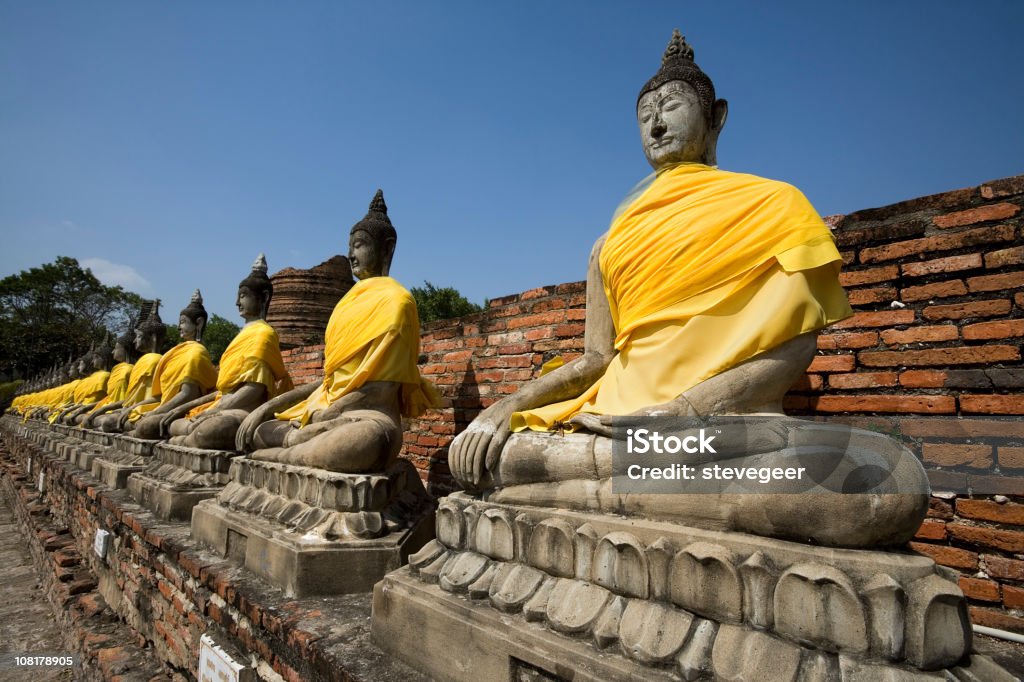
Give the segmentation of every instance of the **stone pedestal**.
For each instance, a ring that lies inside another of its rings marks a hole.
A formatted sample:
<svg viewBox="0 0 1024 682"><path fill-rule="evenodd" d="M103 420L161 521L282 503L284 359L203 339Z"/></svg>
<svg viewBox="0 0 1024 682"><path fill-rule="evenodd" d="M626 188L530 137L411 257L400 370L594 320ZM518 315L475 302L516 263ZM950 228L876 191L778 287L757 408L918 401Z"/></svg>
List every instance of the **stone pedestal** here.
<svg viewBox="0 0 1024 682"><path fill-rule="evenodd" d="M192 512L192 535L227 558L231 558L285 591L288 596L326 595L369 591L385 573L402 565L408 557L433 537L433 508L412 465L402 459L384 474L357 475L336 473L316 469L235 458L231 463L228 484L216 499L201 501Z"/></svg>
<svg viewBox="0 0 1024 682"><path fill-rule="evenodd" d="M216 496L229 481L228 473L231 460L240 454L232 451L207 450L161 443L153 446L153 456L143 471L128 475L127 487L134 498L161 519L187 522L191 519L193 507L203 500Z"/></svg>
<svg viewBox="0 0 1024 682"><path fill-rule="evenodd" d="M122 435L115 435L111 447L104 453L92 461L91 473L109 487L119 489L126 487L128 478L131 474L145 470L152 456L153 447L161 441L140 439Z"/></svg>
<svg viewBox="0 0 1024 682"><path fill-rule="evenodd" d="M988 659L972 655L966 602L953 573L922 556L907 553L825 548L743 534L695 529L676 524L598 514L489 503L461 493L443 499L437 511L437 539L410 558L409 565L385 577L374 589L373 635L378 646L438 680L725 680L771 682L778 680L1013 680Z"/></svg>

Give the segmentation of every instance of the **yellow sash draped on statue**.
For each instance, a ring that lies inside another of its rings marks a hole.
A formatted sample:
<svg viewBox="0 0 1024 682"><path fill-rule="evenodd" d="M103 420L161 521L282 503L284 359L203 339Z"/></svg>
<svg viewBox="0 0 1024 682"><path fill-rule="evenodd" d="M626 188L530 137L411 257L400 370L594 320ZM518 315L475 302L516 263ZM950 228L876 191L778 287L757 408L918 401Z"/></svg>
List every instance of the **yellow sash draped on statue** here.
<svg viewBox="0 0 1024 682"><path fill-rule="evenodd" d="M436 391L430 383L421 377L417 365L419 350L419 321L415 301L407 290L391 277L372 277L358 282L335 306L325 333L324 381L307 399L275 416L281 420L298 420L303 427L315 412L324 409L343 396L372 381L401 382L400 404L403 416L414 417L440 404Z"/></svg>
<svg viewBox="0 0 1024 682"><path fill-rule="evenodd" d="M77 379L57 388L51 398L49 406L53 411L47 418L48 423L54 423L59 415L60 411L73 405L74 401L75 393L82 380Z"/></svg>
<svg viewBox="0 0 1024 682"><path fill-rule="evenodd" d="M512 415L511 429L549 430L580 412L621 415L671 400L697 384L804 333L822 328L853 314L837 276L841 260L829 230L804 196L791 185L750 175L727 172L699 164L683 164L664 171L614 220L598 259L614 325L616 355L603 376L578 398Z"/></svg>
<svg viewBox="0 0 1024 682"><path fill-rule="evenodd" d="M81 380L75 390L74 399L74 403L78 405L90 404L98 401L106 395L107 389L107 384L112 372L105 370L99 370L94 372L88 377Z"/></svg>
<svg viewBox="0 0 1024 682"><path fill-rule="evenodd" d="M106 384L106 394L90 412L94 412L111 403L123 400L126 394L130 378L134 365L124 362L120 362L111 369Z"/></svg>
<svg viewBox="0 0 1024 682"><path fill-rule="evenodd" d="M162 356L157 353L147 353L138 359L133 366L125 392L124 401L125 406L134 405L152 396L152 378L154 374Z"/></svg>
<svg viewBox="0 0 1024 682"><path fill-rule="evenodd" d="M133 409L129 417L129 421L137 421L140 417L172 399L179 391L184 382L189 381L198 385L201 394L205 394L215 386L217 379L217 371L213 366L207 349L200 343L193 341L183 341L164 354L161 358L153 374L151 393L153 398L159 398L159 402L140 405Z"/></svg>
<svg viewBox="0 0 1024 682"><path fill-rule="evenodd" d="M281 356L278 335L271 325L262 320L256 320L248 324L235 336L222 355L218 369L217 392L215 399L190 411L187 417L193 417L214 407L219 403L223 395L246 383L257 383L266 386L266 400L292 388L291 382Z"/></svg>

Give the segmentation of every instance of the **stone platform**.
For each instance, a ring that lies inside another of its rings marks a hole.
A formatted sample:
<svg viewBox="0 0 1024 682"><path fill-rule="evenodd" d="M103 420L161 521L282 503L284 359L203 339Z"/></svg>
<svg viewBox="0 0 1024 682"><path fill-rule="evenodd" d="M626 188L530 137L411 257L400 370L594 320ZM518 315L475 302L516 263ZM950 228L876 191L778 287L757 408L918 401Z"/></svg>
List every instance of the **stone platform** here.
<svg viewBox="0 0 1024 682"><path fill-rule="evenodd" d="M769 682L787 680L1015 680L987 658L971 654L971 631L965 599L952 574L926 557L905 553L825 548L784 541L614 516L489 503L461 493L444 498L437 511L437 538L375 587L373 633L378 646L440 680L561 680L706 679Z"/></svg>
<svg viewBox="0 0 1024 682"><path fill-rule="evenodd" d="M160 441L152 440L145 440L123 435L113 435L112 444L103 454L92 461L91 474L113 489L120 489L126 487L128 478L133 473L144 471L152 458L153 448Z"/></svg>
<svg viewBox="0 0 1024 682"><path fill-rule="evenodd" d="M195 506L192 517L192 536L294 596L337 594L369 591L384 574L404 564L408 556L433 537L433 518L431 504L416 473L407 462L400 462L383 475L354 475L237 458L231 462L228 484L216 499L208 499Z"/></svg>
<svg viewBox="0 0 1024 682"><path fill-rule="evenodd" d="M143 471L130 474L127 479L127 487L134 498L161 519L189 522L195 505L220 493L229 480L228 475L231 460L240 454L232 451L207 450L169 444L162 442L153 446L153 455Z"/></svg>

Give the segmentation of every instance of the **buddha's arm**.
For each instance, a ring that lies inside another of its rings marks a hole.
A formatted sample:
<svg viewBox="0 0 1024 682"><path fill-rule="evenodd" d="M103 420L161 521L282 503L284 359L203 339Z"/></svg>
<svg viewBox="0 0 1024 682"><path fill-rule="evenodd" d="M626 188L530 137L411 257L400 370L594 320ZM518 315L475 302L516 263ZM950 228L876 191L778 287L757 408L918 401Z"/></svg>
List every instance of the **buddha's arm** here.
<svg viewBox="0 0 1024 682"><path fill-rule="evenodd" d="M605 239L603 235L593 247L588 264L584 354L563 366L526 384L515 393L495 403L482 412L452 443L449 450L449 463L453 476L466 488L478 488L485 484L487 473L496 467L504 444L510 434L509 421L514 412L530 409L577 397L593 384L605 371L614 356L614 328L600 270L599 258Z"/></svg>
<svg viewBox="0 0 1024 682"><path fill-rule="evenodd" d="M191 410L204 404L211 402L215 399L215 393L208 393L192 400L182 405L178 405L172 409L166 411L165 415L161 420L161 430L165 432L170 423L178 419L184 418Z"/></svg>
<svg viewBox="0 0 1024 682"><path fill-rule="evenodd" d="M268 401L251 411L249 415L241 424L236 435L236 450L243 452L248 452L252 450L252 439L259 425L274 418L275 413L284 411L310 396L322 382L311 382L287 392Z"/></svg>
<svg viewBox="0 0 1024 682"><path fill-rule="evenodd" d="M264 384L253 382L246 382L237 387L226 395L222 396L221 401L210 411L217 411L231 409L239 409L250 411L258 407L266 401L267 395L267 389Z"/></svg>
<svg viewBox="0 0 1024 682"><path fill-rule="evenodd" d="M102 407L95 412L90 414L82 424L83 428L89 428L93 426L96 418L107 413L120 409L124 406L124 401L119 401L110 403Z"/></svg>

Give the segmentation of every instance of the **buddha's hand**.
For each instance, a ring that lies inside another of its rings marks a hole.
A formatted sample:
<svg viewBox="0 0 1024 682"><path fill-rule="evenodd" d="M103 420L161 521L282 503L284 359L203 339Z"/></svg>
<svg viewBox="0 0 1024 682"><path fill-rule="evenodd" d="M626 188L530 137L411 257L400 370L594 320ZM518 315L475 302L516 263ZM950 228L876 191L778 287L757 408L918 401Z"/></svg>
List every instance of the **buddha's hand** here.
<svg viewBox="0 0 1024 682"><path fill-rule="evenodd" d="M627 429L631 427L650 425L646 420L652 417L670 417L687 416L694 417L699 416L688 402L679 398L667 402L645 407L625 415L601 415L586 413L579 413L570 418L568 423L605 437L625 440L627 436Z"/></svg>
<svg viewBox="0 0 1024 682"><path fill-rule="evenodd" d="M240 452L253 452L253 440L257 429L263 422L273 418L274 409L265 403L251 412L242 422L236 433L235 444L236 450Z"/></svg>
<svg viewBox="0 0 1024 682"><path fill-rule="evenodd" d="M123 409L119 412L117 423L117 430L122 431L124 430L128 422L132 410L131 406Z"/></svg>
<svg viewBox="0 0 1024 682"><path fill-rule="evenodd" d="M454 439L449 449L448 460L453 477L467 490L480 490L487 487L491 478L490 473L494 471L500 458L501 451L510 434L509 425L510 413L496 404L483 412L461 433Z"/></svg>

